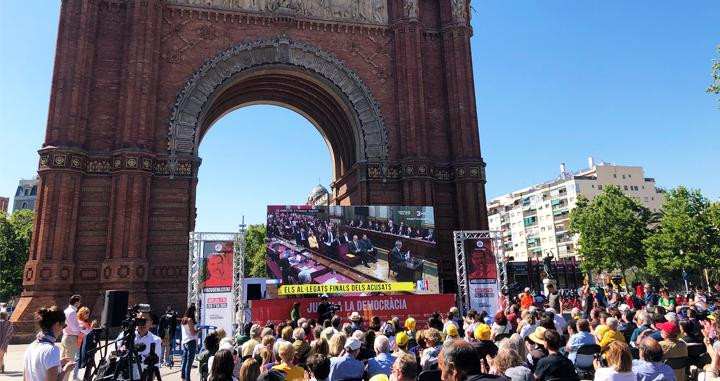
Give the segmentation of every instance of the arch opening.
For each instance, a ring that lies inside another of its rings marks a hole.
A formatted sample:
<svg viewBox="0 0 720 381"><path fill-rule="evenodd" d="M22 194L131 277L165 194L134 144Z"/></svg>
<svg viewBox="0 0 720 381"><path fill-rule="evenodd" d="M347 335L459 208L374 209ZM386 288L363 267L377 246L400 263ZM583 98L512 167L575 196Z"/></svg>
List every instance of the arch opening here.
<svg viewBox="0 0 720 381"><path fill-rule="evenodd" d="M327 188L332 179L333 158L328 149L327 142L312 123L303 115L285 106L258 103L245 105L226 113L214 122L204 136L199 148L199 156L202 160L195 186L194 231L234 231L240 221L240 216L245 216L246 224L261 224L266 220L266 204L305 204L314 188L320 184Z"/></svg>
<svg viewBox="0 0 720 381"><path fill-rule="evenodd" d="M335 179L341 178L356 163L369 161L382 162L388 157L388 135L378 106L369 90L357 74L352 71L339 59L321 50L306 44L295 42L285 36L269 40L252 42L234 46L211 59L190 78L180 93L171 113L168 135L168 146L171 162L179 156L197 157L199 143L208 129L220 116L242 105L257 103L280 104L306 115L313 122L329 144L335 160Z"/></svg>
<svg viewBox="0 0 720 381"><path fill-rule="evenodd" d="M212 126L224 116L233 111L246 106L261 104L280 106L291 110L303 116L316 128L326 142L333 161L333 181L342 176L359 160L358 151L362 151L362 136L358 136L356 125L357 121L353 117L350 105L333 91L332 84L316 76L303 72L297 68L287 65L267 65L247 70L235 76L217 88L214 96L209 99L209 106L200 115L200 122L197 132L198 147Z"/></svg>

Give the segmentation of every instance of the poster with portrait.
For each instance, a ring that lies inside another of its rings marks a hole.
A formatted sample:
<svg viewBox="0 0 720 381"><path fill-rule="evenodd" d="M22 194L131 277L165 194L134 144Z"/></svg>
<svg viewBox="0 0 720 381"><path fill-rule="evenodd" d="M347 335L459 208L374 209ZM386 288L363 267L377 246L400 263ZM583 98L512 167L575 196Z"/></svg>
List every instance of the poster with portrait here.
<svg viewBox="0 0 720 381"><path fill-rule="evenodd" d="M203 241L202 264L200 275L201 304L203 324L209 324L218 328L223 327L227 333L232 331L234 300L232 292L233 278L234 241Z"/></svg>
<svg viewBox="0 0 720 381"><path fill-rule="evenodd" d="M484 310L493 315L499 308L499 292L497 266L493 244L493 239L485 239L469 240L465 242L466 250L468 288L470 303L470 307L478 311Z"/></svg>
<svg viewBox="0 0 720 381"><path fill-rule="evenodd" d="M203 243L203 256L201 276L201 289L206 293L226 292L231 290L233 279L233 272L234 241L207 241Z"/></svg>

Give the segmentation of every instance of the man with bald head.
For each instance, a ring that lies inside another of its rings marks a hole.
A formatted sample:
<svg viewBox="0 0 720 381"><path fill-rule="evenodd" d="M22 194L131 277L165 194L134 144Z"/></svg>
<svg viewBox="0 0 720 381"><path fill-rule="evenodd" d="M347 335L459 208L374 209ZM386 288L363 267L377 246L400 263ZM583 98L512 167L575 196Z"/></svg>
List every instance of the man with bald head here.
<svg viewBox="0 0 720 381"><path fill-rule="evenodd" d="M655 339L648 337L641 341L639 348L640 361L632 367L632 371L636 376L638 381L676 381L676 377L674 372L671 367L663 363L663 351L661 346Z"/></svg>
<svg viewBox="0 0 720 381"><path fill-rule="evenodd" d="M366 370L368 377L372 377L378 374L384 374L390 377L391 370L396 358L391 355L391 351L389 339L383 335L377 335L374 341L374 348L376 355L375 357L368 360Z"/></svg>

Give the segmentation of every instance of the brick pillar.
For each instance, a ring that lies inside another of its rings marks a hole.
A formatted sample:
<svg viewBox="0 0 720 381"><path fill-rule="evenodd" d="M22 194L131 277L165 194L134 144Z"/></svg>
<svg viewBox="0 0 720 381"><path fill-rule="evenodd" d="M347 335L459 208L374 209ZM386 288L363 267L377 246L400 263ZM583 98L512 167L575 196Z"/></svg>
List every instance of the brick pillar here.
<svg viewBox="0 0 720 381"><path fill-rule="evenodd" d="M24 270L24 289L17 307L12 317L13 322L19 323L18 336L31 335L36 328L33 323L35 313L39 307L56 304L60 306L67 303L68 296L73 293L76 227L77 223L82 175L79 170L51 168L41 164L39 175L38 196L36 206L36 215L33 227L29 259ZM57 165L70 166L68 156L64 154L42 156L53 161Z"/></svg>
<svg viewBox="0 0 720 381"><path fill-rule="evenodd" d="M40 306L56 304L60 306L67 304L69 295L76 291L74 286L76 229L83 176L82 171L84 160L84 136L87 128L88 103L91 79L87 74L93 66L98 9L98 1L66 0L62 2L55 59L45 141L40 152L38 201L28 262L24 271L24 290L11 320L16 323L16 334L17 338L31 337L37 328L34 322L34 314Z"/></svg>
<svg viewBox="0 0 720 381"><path fill-rule="evenodd" d="M151 174L138 170L126 169L138 166L136 158L130 154L114 158L114 163L121 161L122 170L117 171L112 174L109 225L107 243L106 256L101 267L102 290L122 289L131 291L129 303L147 303L146 283L148 271L147 252L147 240L150 196Z"/></svg>
<svg viewBox="0 0 720 381"><path fill-rule="evenodd" d="M154 128L158 78L158 64L162 7L160 0L144 1L127 1L123 56L122 87L119 102L116 140L113 155L113 166L106 256L101 269L102 289L122 289L130 291L130 303L149 303L146 284L149 271L147 251L152 175L152 161L155 157L150 151L154 142Z"/></svg>
<svg viewBox="0 0 720 381"><path fill-rule="evenodd" d="M485 164L481 157L477 120L470 42L472 30L469 24L469 5L464 1L449 2L441 9L442 29L441 29L444 53L446 84L447 89L449 130L452 152L452 166L454 171L455 199L458 229L488 229L484 187L485 181Z"/></svg>

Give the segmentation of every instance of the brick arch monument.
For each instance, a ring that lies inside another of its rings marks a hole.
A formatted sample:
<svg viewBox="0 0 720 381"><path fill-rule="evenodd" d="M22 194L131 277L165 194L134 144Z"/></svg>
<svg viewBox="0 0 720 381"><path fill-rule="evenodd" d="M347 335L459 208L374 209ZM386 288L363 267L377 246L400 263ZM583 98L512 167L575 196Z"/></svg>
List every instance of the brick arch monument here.
<svg viewBox="0 0 720 381"><path fill-rule="evenodd" d="M194 230L197 175L201 161L197 152L203 136L216 120L235 108L256 103L276 104L295 110L310 119L328 142L334 161L333 202L340 204L434 205L440 253L439 268L445 291L454 291L455 270L451 240L453 230L487 228L484 165L480 152L471 62L468 0L63 0L62 5L46 136L39 154L39 193L30 256L24 272L24 291L12 319L30 333L33 312L42 304L65 304L70 293L80 293L97 315L105 289L128 289L133 302L148 302L155 306L184 304L187 287L188 232Z"/></svg>

